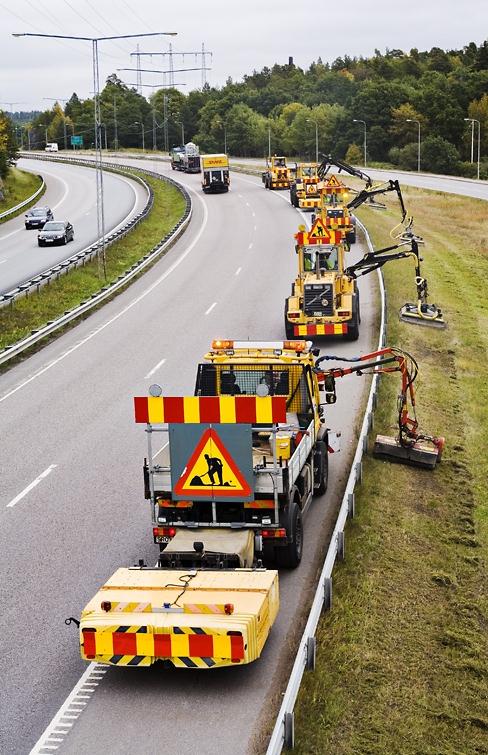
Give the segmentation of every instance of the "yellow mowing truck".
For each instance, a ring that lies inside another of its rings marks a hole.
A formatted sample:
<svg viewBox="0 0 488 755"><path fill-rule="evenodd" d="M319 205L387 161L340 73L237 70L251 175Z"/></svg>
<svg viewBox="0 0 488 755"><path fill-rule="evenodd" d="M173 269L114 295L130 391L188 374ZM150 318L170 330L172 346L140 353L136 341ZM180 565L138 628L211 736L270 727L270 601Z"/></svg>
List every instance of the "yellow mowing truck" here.
<svg viewBox="0 0 488 755"><path fill-rule="evenodd" d="M79 626L82 659L117 666L148 666L159 661L174 667L206 669L247 664L259 658L279 609L278 572L264 564L293 568L299 566L304 546L302 518L314 495L325 493L328 476L328 435L323 416L311 342L299 341L285 342L255 342L215 341L197 370L195 396L163 397L160 386L152 385L148 395L134 398L135 422L144 426L148 447L144 467L145 494L152 514L152 533L159 550L158 563L118 569L83 609Z"/></svg>
<svg viewBox="0 0 488 755"><path fill-rule="evenodd" d="M266 167L266 171L262 173L262 180L266 189L289 189L293 171L287 166L285 157L273 155L267 159Z"/></svg>
<svg viewBox="0 0 488 755"><path fill-rule="evenodd" d="M228 155L224 154L214 154L210 155L201 155L202 185L202 189L204 193L219 193L228 192L230 186L229 165Z"/></svg>
<svg viewBox="0 0 488 755"><path fill-rule="evenodd" d="M320 189L321 183L318 174L318 163L313 162L309 163L296 163L295 174L290 183L290 200L292 205L297 208L314 210L320 206Z"/></svg>
<svg viewBox="0 0 488 755"><path fill-rule="evenodd" d="M349 250L349 246L344 237L344 231L328 229L321 217L317 217L308 233L302 225L295 237L297 243L295 247L298 257L298 274L292 286L291 296L285 300L285 330L287 338L327 336L336 336L349 340L355 340L359 337L360 311L359 293L356 281L346 273L346 256Z"/></svg>
<svg viewBox="0 0 488 755"><path fill-rule="evenodd" d="M350 195L350 191L334 174L325 181L321 183L319 209L318 213L326 228L343 232L345 237L346 242L350 245L356 242L356 221L355 217L349 210L347 205Z"/></svg>

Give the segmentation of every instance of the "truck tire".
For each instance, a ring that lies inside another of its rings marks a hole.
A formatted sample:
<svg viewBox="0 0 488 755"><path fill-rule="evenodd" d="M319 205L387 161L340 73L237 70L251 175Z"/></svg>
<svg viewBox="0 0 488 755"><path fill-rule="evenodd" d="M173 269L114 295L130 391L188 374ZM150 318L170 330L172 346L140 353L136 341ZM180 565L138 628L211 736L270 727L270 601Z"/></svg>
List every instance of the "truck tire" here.
<svg viewBox="0 0 488 755"><path fill-rule="evenodd" d="M314 484L314 495L322 495L326 492L328 484L328 451L327 440L317 441L314 456L314 465L315 469Z"/></svg>
<svg viewBox="0 0 488 755"><path fill-rule="evenodd" d="M354 341L358 340L359 336L360 311L359 308L359 295L356 293L353 298L352 315L351 321L348 324L348 331L345 337L346 340L350 341Z"/></svg>
<svg viewBox="0 0 488 755"><path fill-rule="evenodd" d="M347 242L351 245L355 243L356 243L356 231L354 230L350 232L349 232L346 237Z"/></svg>
<svg viewBox="0 0 488 755"><path fill-rule="evenodd" d="M287 317L288 309L288 300L285 300L285 307L284 314L285 324L285 328L286 340L293 340L294 336L294 329L293 331L294 326L290 323Z"/></svg>
<svg viewBox="0 0 488 755"><path fill-rule="evenodd" d="M277 566L284 568L296 568L301 562L303 546L303 530L301 510L294 499L290 504L286 506L282 514L281 520L281 524L285 527L288 534L288 545L275 548L275 558Z"/></svg>

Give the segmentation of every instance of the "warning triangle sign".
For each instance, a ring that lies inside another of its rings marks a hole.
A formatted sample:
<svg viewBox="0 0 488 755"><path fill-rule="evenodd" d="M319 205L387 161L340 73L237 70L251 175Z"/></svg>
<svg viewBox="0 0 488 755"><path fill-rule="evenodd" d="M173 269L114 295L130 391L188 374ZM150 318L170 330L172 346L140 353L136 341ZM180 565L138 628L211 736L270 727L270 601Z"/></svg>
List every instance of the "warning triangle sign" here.
<svg viewBox="0 0 488 755"><path fill-rule="evenodd" d="M327 182L327 186L330 187L337 187L341 186L341 184L335 175L331 175Z"/></svg>
<svg viewBox="0 0 488 755"><path fill-rule="evenodd" d="M211 428L206 428L174 487L174 491L178 496L195 495L202 497L214 498L245 497L251 495L251 489L244 476L215 430Z"/></svg>
<svg viewBox="0 0 488 755"><path fill-rule="evenodd" d="M325 227L323 222L319 216L315 221L309 233L309 237L312 238L325 237L323 236L329 235Z"/></svg>

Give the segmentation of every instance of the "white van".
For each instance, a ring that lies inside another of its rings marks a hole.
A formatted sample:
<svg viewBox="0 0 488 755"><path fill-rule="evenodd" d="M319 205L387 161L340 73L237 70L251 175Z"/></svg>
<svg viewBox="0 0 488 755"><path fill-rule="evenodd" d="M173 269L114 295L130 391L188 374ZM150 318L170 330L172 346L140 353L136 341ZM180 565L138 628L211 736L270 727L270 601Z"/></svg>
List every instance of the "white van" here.
<svg viewBox="0 0 488 755"><path fill-rule="evenodd" d="M52 152L58 152L58 143L52 142L54 143L48 143L50 142L46 143L45 151Z"/></svg>

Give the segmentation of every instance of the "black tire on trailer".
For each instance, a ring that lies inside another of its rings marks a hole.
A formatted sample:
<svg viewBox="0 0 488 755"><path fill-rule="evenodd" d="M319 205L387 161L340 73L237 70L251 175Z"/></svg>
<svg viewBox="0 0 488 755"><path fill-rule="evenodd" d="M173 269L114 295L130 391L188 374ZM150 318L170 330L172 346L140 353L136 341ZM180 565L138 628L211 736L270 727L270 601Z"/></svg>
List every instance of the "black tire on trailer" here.
<svg viewBox="0 0 488 755"><path fill-rule="evenodd" d="M314 482L314 495L322 495L326 492L328 484L328 452L327 435L324 440L317 441L314 454L314 464L316 471Z"/></svg>
<svg viewBox="0 0 488 755"><path fill-rule="evenodd" d="M281 525L285 527L288 535L288 542L286 546L280 546L275 548L275 559L278 566L284 568L296 568L301 562L303 547L303 528L301 511L296 501L294 500L285 507L281 515L280 520Z"/></svg>

